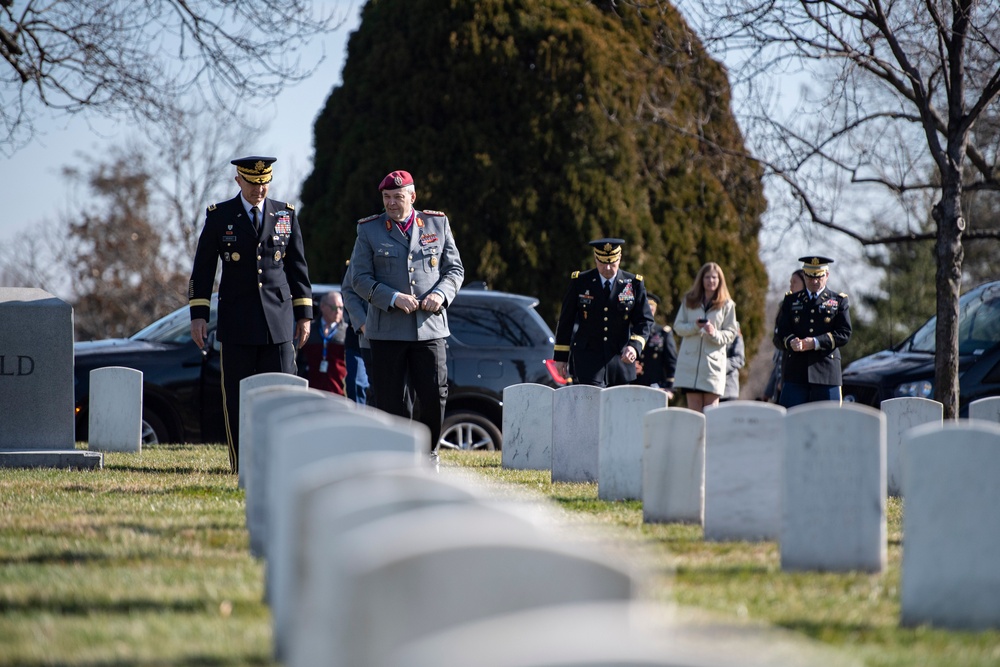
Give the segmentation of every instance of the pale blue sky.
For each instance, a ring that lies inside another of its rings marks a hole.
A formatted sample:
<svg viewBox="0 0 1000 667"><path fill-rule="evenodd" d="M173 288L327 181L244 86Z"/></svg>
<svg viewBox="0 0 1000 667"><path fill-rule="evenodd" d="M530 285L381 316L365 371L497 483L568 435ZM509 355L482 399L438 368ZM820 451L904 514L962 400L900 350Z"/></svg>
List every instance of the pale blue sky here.
<svg viewBox="0 0 1000 667"><path fill-rule="evenodd" d="M72 117L50 117L37 123L39 134L32 142L9 157L0 155L0 171L3 175L0 187L4 200L10 202L15 214L0 216L0 243L9 243L17 237L39 227L39 223L54 222L67 210L71 197L70 183L61 174L62 167L80 162L79 153L92 154L101 150L102 145L122 140L140 128L119 120L114 121L80 114ZM286 89L266 131L254 149L255 153L280 156L280 165L276 164L275 196L281 196L290 189L296 192L312 167L312 135L313 123L333 87L339 83L346 52L347 38L358 26L363 0L319 0L318 4L330 7L345 18L344 26L314 45L318 53L325 52L325 60L308 80ZM281 182L283 176L296 180L293 188ZM195 206L201 208L212 202L196 202Z"/></svg>

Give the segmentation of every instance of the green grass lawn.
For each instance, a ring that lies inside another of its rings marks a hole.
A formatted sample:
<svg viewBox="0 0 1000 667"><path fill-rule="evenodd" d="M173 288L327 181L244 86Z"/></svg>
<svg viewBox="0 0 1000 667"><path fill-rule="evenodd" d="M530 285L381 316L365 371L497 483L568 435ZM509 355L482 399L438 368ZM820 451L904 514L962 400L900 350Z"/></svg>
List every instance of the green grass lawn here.
<svg viewBox="0 0 1000 667"><path fill-rule="evenodd" d="M224 446L158 446L146 448L141 455L107 454L103 471L0 470L0 665L272 665L270 615L262 600L264 567L249 555L242 492L230 474ZM1000 632L970 633L899 627L899 569L901 550L901 505L893 500L889 505L889 570L882 574L781 573L776 543L706 543L699 527L679 524L643 525L640 503L599 501L595 484L551 484L547 472L502 470L499 454L444 454L442 469L446 475L457 467L486 481L486 489L501 494L526 492L550 500L570 531L596 536L601 546L641 569L641 596L697 608L725 621L756 621L782 627L845 649L868 665L1000 665Z"/></svg>

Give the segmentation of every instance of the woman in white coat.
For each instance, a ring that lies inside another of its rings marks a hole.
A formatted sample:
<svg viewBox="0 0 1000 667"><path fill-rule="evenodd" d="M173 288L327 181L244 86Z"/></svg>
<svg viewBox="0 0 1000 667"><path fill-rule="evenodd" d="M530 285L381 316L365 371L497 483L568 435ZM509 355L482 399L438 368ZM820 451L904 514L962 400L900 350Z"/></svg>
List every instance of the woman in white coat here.
<svg viewBox="0 0 1000 667"><path fill-rule="evenodd" d="M726 348L737 337L737 321L734 303L731 299L721 267L712 261L701 267L692 287L684 297L674 323L674 331L681 339L675 376L675 387L685 390L688 408L702 413L705 407L716 405L725 389L727 362Z"/></svg>

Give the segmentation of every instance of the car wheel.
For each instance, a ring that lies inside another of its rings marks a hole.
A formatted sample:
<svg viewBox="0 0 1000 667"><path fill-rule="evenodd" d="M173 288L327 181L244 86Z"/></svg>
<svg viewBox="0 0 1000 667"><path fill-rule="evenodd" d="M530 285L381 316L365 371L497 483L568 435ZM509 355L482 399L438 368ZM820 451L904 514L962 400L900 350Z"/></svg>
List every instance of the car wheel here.
<svg viewBox="0 0 1000 667"><path fill-rule="evenodd" d="M140 437L142 445L148 445L162 443L167 441L169 436L166 426L160 418L153 413L144 410L141 422L141 432Z"/></svg>
<svg viewBox="0 0 1000 667"><path fill-rule="evenodd" d="M488 419L482 415L474 412L457 412L447 416L444 421L441 438L439 444L439 449L472 450L492 451L501 449L502 435L499 429Z"/></svg>

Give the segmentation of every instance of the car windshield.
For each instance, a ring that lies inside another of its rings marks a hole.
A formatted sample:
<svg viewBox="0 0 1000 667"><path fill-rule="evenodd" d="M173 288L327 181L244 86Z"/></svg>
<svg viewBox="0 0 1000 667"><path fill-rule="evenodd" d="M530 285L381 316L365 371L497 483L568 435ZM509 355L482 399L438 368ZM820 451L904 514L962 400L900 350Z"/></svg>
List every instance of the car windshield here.
<svg viewBox="0 0 1000 667"><path fill-rule="evenodd" d="M971 290L959 299L959 355L980 354L1000 343L1000 282ZM909 351L933 354L936 349L936 315L912 335L909 347Z"/></svg>
<svg viewBox="0 0 1000 667"><path fill-rule="evenodd" d="M183 306L149 325L131 336L130 339L161 343L182 343L191 342L190 323L190 311L188 306ZM215 329L217 318L216 300L213 295L210 319L208 326L209 332Z"/></svg>

